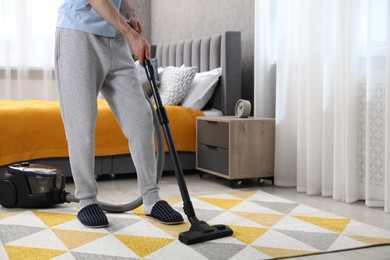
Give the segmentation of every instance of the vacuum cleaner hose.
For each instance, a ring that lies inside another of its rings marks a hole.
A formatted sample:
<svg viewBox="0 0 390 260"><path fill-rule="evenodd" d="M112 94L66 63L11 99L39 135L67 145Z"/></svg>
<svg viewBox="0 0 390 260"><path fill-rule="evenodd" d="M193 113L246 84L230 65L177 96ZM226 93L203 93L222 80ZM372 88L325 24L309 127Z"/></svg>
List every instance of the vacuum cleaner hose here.
<svg viewBox="0 0 390 260"><path fill-rule="evenodd" d="M162 131L157 114L155 110L148 97L146 95L145 97L149 104L151 108L153 117L153 123L155 131L156 143L156 149L157 153L156 157L157 165L157 171L156 182L158 183L161 178L163 170L165 157L164 150L164 141ZM102 209L108 212L115 213L122 213L136 208L143 204L142 197L140 197L135 200L131 202L123 204L111 204L99 201L98 203ZM66 198L66 202L80 202L75 196L71 194L67 194Z"/></svg>

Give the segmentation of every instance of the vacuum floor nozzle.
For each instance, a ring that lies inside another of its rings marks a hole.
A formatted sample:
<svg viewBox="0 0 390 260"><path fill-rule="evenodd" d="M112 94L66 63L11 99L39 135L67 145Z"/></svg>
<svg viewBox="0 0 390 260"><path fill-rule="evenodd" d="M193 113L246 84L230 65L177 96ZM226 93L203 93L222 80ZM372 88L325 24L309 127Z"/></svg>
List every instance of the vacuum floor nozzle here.
<svg viewBox="0 0 390 260"><path fill-rule="evenodd" d="M201 230L191 227L189 231L186 231L179 234L179 241L187 245L203 242L220 238L231 236L233 232L228 226L224 225L213 225L215 226L211 226L206 230Z"/></svg>

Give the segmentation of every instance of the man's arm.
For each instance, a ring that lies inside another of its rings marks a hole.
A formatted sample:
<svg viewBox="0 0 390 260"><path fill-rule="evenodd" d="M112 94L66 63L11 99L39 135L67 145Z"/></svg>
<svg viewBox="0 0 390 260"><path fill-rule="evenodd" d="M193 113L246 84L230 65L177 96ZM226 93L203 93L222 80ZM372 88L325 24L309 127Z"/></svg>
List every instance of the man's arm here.
<svg viewBox="0 0 390 260"><path fill-rule="evenodd" d="M119 31L127 40L130 44L135 55L139 60L140 64L143 65L144 58L150 59L149 47L146 39L136 32L128 23L127 19L117 11L111 0L88 0L89 4L111 25Z"/></svg>
<svg viewBox="0 0 390 260"><path fill-rule="evenodd" d="M136 11L133 7L131 3L131 0L122 0L121 3L120 9L120 13L123 15L130 25L134 30L141 34L143 31L140 21L139 17Z"/></svg>
<svg viewBox="0 0 390 260"><path fill-rule="evenodd" d="M131 2L131 0L122 0L121 2L120 9L120 13L127 19L129 19L133 17L138 18L138 16L136 10L132 7Z"/></svg>

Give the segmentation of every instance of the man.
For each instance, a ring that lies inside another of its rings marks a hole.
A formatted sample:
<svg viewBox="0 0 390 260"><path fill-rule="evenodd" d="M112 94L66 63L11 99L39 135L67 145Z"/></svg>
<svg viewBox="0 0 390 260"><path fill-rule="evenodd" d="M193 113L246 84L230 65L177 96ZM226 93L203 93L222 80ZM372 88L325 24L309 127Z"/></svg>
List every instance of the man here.
<svg viewBox="0 0 390 260"><path fill-rule="evenodd" d="M94 176L94 137L97 114L97 96L100 91L107 101L131 147L131 153L137 172L138 185L144 202L143 210L146 215L166 224L173 224L184 222L181 214L177 212L166 202L160 199L156 182L156 176L157 172L154 151L154 131L151 110L145 98L137 76L137 70L131 55L129 45L142 66L144 58L150 59L148 43L141 35L142 27L136 14L129 0L65 0L59 9L56 36L56 72L59 101L67 139L72 173L76 189L75 195L80 201L80 210L77 216L82 225L95 228L108 226L108 219L97 203L97 186Z"/></svg>

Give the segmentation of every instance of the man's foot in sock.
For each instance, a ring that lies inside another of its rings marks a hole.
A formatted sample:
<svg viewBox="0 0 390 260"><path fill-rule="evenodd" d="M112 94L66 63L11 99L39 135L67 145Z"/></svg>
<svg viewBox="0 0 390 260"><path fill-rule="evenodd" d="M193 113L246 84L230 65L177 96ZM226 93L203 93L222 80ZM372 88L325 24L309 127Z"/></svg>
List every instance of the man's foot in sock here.
<svg viewBox="0 0 390 260"><path fill-rule="evenodd" d="M92 228L98 228L107 227L109 224L108 220L106 216L98 204L92 204L83 208L78 212L77 217L82 224L87 227Z"/></svg>
<svg viewBox="0 0 390 260"><path fill-rule="evenodd" d="M173 209L166 201L162 200L159 200L153 207L150 214L146 214L147 217L154 219L164 224L172 225L173 224L179 224L183 222L184 221L182 215L178 212Z"/></svg>

